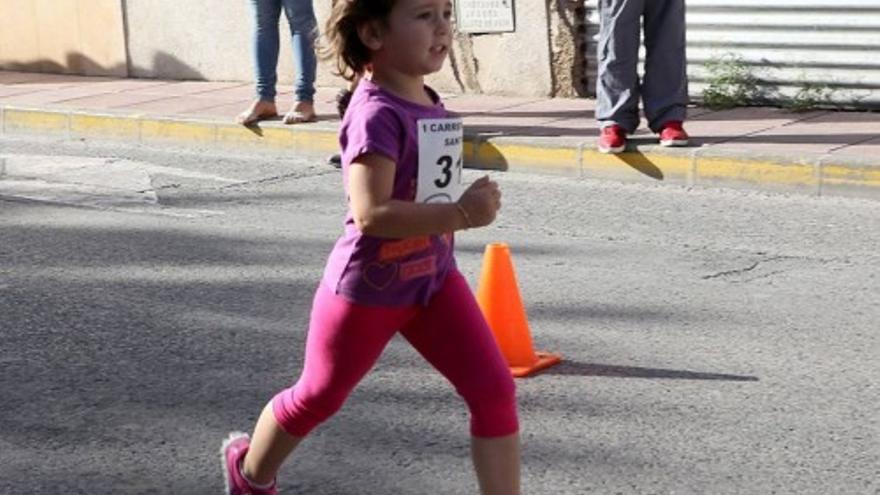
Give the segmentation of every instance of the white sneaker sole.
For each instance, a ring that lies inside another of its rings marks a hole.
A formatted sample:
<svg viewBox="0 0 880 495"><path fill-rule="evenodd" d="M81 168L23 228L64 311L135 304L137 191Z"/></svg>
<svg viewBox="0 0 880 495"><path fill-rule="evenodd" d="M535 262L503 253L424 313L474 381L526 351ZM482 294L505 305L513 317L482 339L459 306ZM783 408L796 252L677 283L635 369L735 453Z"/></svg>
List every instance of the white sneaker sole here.
<svg viewBox="0 0 880 495"><path fill-rule="evenodd" d="M607 147L597 146L598 150L600 153L609 154L617 154L623 152L625 149L625 145L617 147Z"/></svg>
<svg viewBox="0 0 880 495"><path fill-rule="evenodd" d="M660 140L660 145L664 147L676 147L687 146L690 142L687 140Z"/></svg>

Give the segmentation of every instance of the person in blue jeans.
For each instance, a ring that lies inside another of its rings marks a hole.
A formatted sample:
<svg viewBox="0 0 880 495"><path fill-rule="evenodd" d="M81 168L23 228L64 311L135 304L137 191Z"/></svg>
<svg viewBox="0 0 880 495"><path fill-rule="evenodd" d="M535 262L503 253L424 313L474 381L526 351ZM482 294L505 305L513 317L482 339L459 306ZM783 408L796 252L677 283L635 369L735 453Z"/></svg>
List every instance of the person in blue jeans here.
<svg viewBox="0 0 880 495"><path fill-rule="evenodd" d="M317 64L314 44L317 22L314 12L312 0L251 0L254 14L254 47L257 97L249 107L236 118L240 124L249 125L263 119L277 117L276 99L277 65L280 45L279 26L280 15L283 8L291 33L295 75L295 101L282 120L286 124L291 124L315 121L317 117L314 108L313 100Z"/></svg>

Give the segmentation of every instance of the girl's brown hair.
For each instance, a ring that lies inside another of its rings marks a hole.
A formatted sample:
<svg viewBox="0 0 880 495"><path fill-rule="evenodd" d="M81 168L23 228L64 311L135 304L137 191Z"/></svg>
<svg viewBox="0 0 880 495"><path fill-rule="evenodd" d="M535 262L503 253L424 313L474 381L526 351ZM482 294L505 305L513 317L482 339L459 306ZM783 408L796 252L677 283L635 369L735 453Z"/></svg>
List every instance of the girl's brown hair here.
<svg viewBox="0 0 880 495"><path fill-rule="evenodd" d="M347 80L352 81L359 77L370 62L370 50L362 43L357 29L365 23L378 20L384 23L397 0L335 0L329 17L325 26L324 37L327 43L322 45L320 50L322 58L335 60L336 68L336 73Z"/></svg>

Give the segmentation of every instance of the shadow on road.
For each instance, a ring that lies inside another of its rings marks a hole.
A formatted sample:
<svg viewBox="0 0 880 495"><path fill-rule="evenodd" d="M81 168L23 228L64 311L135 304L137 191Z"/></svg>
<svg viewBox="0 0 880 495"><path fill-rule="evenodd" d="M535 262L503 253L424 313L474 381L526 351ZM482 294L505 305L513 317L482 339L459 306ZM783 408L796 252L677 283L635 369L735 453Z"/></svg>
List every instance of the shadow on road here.
<svg viewBox="0 0 880 495"><path fill-rule="evenodd" d="M543 374L554 375L593 376L628 378L671 379L696 380L750 381L759 381L758 377L752 376L682 370L612 365L595 363L588 363L573 361L563 361L562 363L543 372Z"/></svg>

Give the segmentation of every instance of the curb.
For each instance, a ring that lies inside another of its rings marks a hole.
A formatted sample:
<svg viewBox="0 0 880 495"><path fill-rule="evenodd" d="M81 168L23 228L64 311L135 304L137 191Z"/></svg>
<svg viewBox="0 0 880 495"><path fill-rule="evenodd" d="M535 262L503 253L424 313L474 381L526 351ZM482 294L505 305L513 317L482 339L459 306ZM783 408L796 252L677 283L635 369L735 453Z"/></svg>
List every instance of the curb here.
<svg viewBox="0 0 880 495"><path fill-rule="evenodd" d="M579 178L675 185L682 187L721 187L797 193L819 196L851 196L880 200L880 159L867 160L860 157L843 157L826 154L801 155L796 157L720 150L709 145L698 148L665 148L655 145L640 145L636 149L616 155L600 154L592 141L547 137L518 137L465 132L464 153L467 168L507 171L525 170ZM252 128L217 121L167 117L139 114L89 112L5 106L0 106L0 132L5 135L49 134L70 139L94 138L157 145L166 144L235 147L253 146L311 154L332 154L338 150L337 123L329 122L297 127L271 122Z"/></svg>

